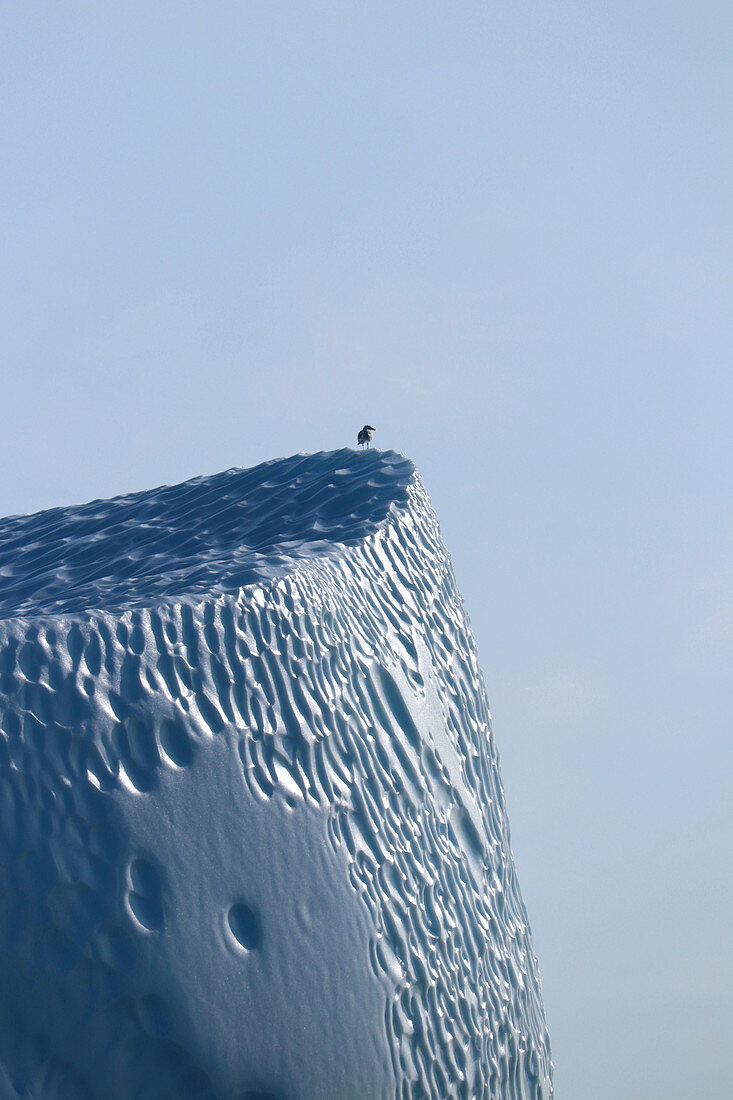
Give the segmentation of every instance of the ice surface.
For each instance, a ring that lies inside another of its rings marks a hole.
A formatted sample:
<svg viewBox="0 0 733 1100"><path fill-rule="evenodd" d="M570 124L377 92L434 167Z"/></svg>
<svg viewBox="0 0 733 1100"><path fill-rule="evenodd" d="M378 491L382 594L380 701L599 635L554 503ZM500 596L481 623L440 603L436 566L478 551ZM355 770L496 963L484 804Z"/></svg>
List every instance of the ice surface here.
<svg viewBox="0 0 733 1100"><path fill-rule="evenodd" d="M497 756L475 647L433 511L413 464L395 453L344 451L285 459L130 496L0 521L0 1096L108 1100L193 1097L226 1100L352 1100L467 1097L536 1100L552 1096L550 1053L530 933L513 866Z"/></svg>

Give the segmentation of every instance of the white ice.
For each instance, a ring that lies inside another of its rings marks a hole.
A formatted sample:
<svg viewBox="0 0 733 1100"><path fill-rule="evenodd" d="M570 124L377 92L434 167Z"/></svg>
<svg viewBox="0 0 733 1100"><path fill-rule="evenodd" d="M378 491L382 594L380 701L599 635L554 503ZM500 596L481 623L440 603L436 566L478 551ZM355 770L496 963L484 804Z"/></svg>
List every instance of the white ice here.
<svg viewBox="0 0 733 1100"><path fill-rule="evenodd" d="M397 453L342 451L280 460L129 496L0 521L0 1095L48 1100L154 1100L189 1097L229 1100L367 1100L385 1098L540 1100L552 1096L550 1051L529 929L514 870L497 756L474 643L433 510L413 465Z"/></svg>

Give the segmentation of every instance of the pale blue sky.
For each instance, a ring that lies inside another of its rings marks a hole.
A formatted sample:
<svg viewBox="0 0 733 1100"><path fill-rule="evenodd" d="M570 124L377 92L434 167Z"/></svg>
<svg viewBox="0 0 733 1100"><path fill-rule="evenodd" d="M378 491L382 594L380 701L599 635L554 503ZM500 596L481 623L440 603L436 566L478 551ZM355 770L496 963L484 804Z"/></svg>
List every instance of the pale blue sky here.
<svg viewBox="0 0 733 1100"><path fill-rule="evenodd" d="M733 532L731 458L733 6L722 2L412 2L26 3L0 3L0 176L2 399L0 514L77 502L288 454L350 445L365 420L377 426L376 442L414 458L434 500L473 623L494 714L519 874L539 955L560 1100L673 1100L732 1095L733 955L730 672L733 655Z"/></svg>

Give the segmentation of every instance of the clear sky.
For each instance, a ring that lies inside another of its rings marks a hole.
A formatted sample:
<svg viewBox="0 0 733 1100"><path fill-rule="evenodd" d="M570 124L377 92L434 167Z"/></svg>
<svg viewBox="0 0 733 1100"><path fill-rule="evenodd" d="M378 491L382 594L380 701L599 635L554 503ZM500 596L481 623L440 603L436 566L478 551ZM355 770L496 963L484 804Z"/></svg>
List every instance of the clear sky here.
<svg viewBox="0 0 733 1100"><path fill-rule="evenodd" d="M414 458L432 495L474 626L501 752L516 860L539 956L560 1100L674 1100L733 1095L733 943L730 672L733 656L733 513L731 508L733 5L722 1L497 2L258 0L28 3L0 2L0 227L3 262L0 301L0 513L22 512L135 490L282 455L351 445L365 420L377 426L376 443Z"/></svg>

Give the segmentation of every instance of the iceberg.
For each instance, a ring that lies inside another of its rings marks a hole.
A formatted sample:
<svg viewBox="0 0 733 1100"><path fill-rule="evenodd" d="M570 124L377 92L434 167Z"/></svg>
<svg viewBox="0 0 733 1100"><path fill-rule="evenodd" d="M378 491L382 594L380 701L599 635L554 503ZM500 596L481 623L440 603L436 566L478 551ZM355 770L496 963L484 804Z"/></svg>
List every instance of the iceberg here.
<svg viewBox="0 0 733 1100"><path fill-rule="evenodd" d="M432 506L413 463L395 452L343 450L284 459L135 494L0 520L0 1095L38 1100L204 1100L342 1100L486 1098L545 1100L553 1095L551 1056L535 955L513 862L497 752L473 638Z"/></svg>

